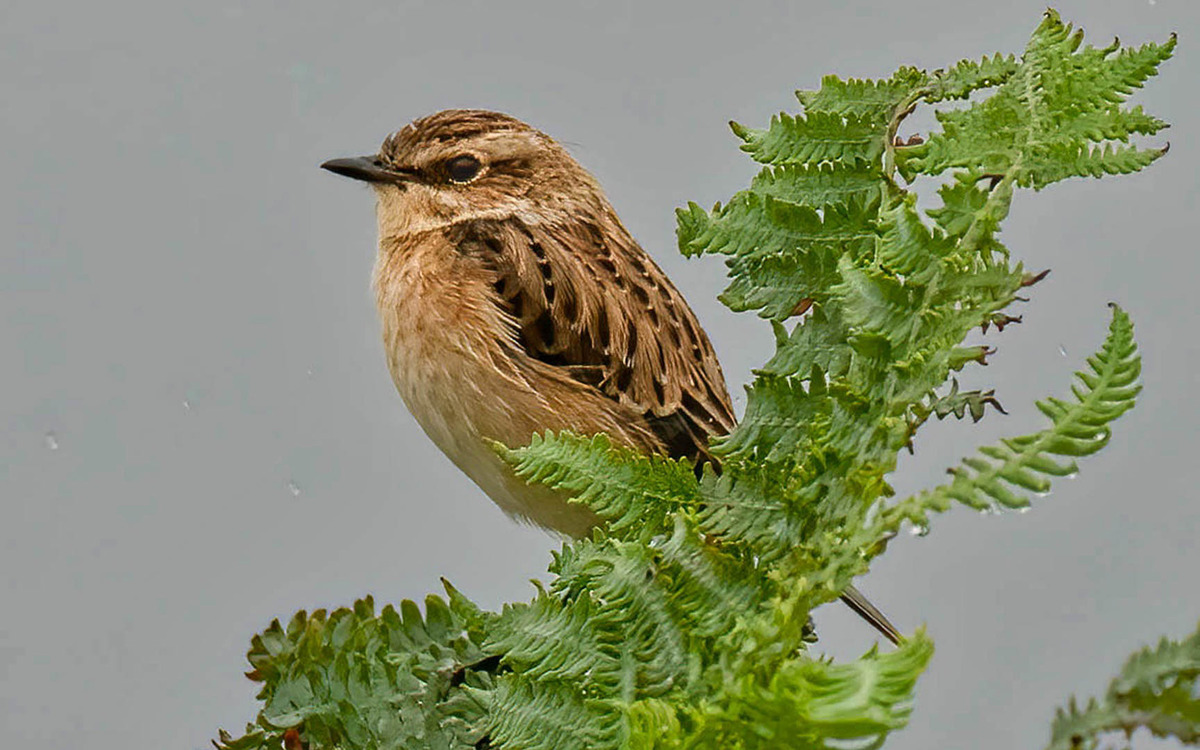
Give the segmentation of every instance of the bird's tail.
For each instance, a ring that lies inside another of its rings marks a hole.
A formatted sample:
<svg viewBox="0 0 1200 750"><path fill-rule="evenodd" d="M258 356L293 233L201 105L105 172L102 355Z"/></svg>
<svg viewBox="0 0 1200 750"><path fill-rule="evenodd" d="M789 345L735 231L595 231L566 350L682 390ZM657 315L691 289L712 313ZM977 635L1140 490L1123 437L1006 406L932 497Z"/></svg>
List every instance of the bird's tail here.
<svg viewBox="0 0 1200 750"><path fill-rule="evenodd" d="M894 644L899 645L903 637L895 626L858 590L852 585L844 589L841 599L848 606Z"/></svg>

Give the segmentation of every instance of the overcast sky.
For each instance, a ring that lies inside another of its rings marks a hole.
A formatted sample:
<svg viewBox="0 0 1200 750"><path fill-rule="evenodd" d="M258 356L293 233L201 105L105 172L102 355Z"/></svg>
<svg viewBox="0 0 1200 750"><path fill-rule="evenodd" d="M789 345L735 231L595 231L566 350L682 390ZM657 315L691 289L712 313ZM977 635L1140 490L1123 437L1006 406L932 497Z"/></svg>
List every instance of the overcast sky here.
<svg viewBox="0 0 1200 750"><path fill-rule="evenodd" d="M376 242L370 190L317 169L326 158L372 152L386 134L414 118L449 106L508 111L563 141L598 178L631 231L676 281L709 331L735 391L770 353L768 326L717 304L724 273L719 259L683 260L675 250L673 208L692 200L708 205L742 188L754 171L725 125L731 119L758 126L826 74L885 76L902 63L934 68L994 51L1019 52L1044 9L1044 0L606 3L4 2L0 17L0 383L0 735L14 749L204 747L220 726L237 731L257 710L243 657L252 633L299 608L336 607L370 592L380 601L423 598L445 576L486 608L529 597L555 540L511 523L428 442L395 393L385 368L368 280ZM890 748L1035 748L1045 745L1052 709L1071 693L1098 694L1129 651L1164 634L1185 635L1200 617L1200 512L1196 503L1197 343L1200 4L1192 0L1078 0L1059 4L1097 43L1182 39L1176 56L1138 101L1172 124L1170 156L1139 176L1071 182L1018 197L1002 238L1031 269L1053 268L988 366L968 372L963 386L994 387L1010 415L990 415L981 425L933 424L894 478L901 493L929 485L972 446L1041 427L1034 399L1067 392L1069 375L1102 340L1111 299L1129 309L1143 350L1145 391L1137 409L1119 421L1111 445L1027 514L984 517L961 508L938 520L928 538L898 540L861 585L904 630L926 623L938 647L909 728L893 737ZM873 633L836 604L818 612L822 649L847 659L869 647Z"/></svg>

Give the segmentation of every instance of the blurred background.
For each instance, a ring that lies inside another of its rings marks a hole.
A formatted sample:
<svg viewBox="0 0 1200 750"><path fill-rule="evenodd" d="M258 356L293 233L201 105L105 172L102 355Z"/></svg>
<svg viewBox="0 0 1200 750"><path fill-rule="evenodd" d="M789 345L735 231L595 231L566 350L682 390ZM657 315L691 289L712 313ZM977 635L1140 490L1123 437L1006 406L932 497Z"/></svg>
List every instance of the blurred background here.
<svg viewBox="0 0 1200 750"><path fill-rule="evenodd" d="M368 281L374 253L373 198L368 189L317 169L327 158L372 152L386 134L418 116L452 106L508 111L561 140L599 178L626 224L693 303L737 392L771 350L768 325L718 305L724 270L719 259L683 260L675 249L673 207L726 199L756 172L725 125L731 119L758 126L825 75L885 77L903 63L932 69L997 51L1019 52L1044 11L1044 0L677 3L389 2L5 2L0 15L0 365L0 722L7 747L206 747L220 726L238 731L257 711L243 656L252 633L300 608L337 607L369 593L382 602L422 598L444 576L486 608L530 597L557 541L508 521L423 435L395 393L384 364ZM1042 747L1053 711L1070 693L1098 694L1130 651L1165 634L1185 635L1200 617L1200 516L1190 468L1197 452L1197 215L1200 208L1199 5L1195 0L1062 0L1057 7L1096 43L1161 41L1178 30L1180 49L1137 101L1170 123L1171 154L1139 176L1069 182L1018 197L1002 238L1030 268L1054 270L1019 310L1026 322L988 338L1000 353L962 378L964 387L995 388L1009 415L990 414L981 424L933 423L894 478L901 494L941 481L944 469L977 445L1040 428L1034 399L1067 392L1070 374L1101 343L1113 300L1132 313L1145 360L1140 406L1119 422L1111 446L1027 513L984 517L961 508L937 520L928 538L899 538L860 585L905 630L926 623L938 647L910 724L888 747ZM873 643L873 633L840 605L819 611L820 650L851 659Z"/></svg>

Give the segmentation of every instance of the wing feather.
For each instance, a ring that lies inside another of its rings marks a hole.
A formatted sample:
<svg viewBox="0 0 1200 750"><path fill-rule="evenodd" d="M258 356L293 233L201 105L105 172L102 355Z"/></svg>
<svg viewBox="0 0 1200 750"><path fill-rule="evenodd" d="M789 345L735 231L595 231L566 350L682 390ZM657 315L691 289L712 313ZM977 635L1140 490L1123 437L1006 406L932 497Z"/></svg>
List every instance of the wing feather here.
<svg viewBox="0 0 1200 750"><path fill-rule="evenodd" d="M563 373L639 413L673 457L686 456L700 463L713 460L707 449L710 437L727 433L735 423L725 380L711 343L680 293L626 231L610 208L591 217L560 224L527 223L518 217L470 221L456 226L451 241L464 253L475 255L493 273L498 302L514 320L517 342L528 356L561 368Z"/></svg>

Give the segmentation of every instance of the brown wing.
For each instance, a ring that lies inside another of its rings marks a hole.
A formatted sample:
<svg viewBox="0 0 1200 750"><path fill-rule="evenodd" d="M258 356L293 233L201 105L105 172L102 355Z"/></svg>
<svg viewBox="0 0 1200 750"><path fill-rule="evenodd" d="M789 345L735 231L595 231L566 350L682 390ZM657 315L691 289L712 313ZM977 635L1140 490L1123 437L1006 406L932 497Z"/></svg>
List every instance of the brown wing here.
<svg viewBox="0 0 1200 750"><path fill-rule="evenodd" d="M495 274L495 286L501 303L519 324L519 342L529 356L558 367L573 378L638 411L673 456L709 461L708 438L727 433L735 423L724 378L711 344L681 294L624 229L610 209L597 218L576 220L566 225L527 224L518 218L480 220L459 225L451 239L463 252L478 256Z"/></svg>

